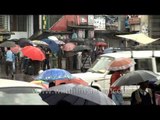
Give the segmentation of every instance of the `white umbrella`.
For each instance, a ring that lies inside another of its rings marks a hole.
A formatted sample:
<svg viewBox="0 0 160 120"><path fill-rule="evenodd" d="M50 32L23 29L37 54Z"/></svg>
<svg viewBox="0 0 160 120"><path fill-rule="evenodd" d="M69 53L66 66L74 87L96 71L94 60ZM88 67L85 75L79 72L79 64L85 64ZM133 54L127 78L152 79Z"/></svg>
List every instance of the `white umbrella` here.
<svg viewBox="0 0 160 120"><path fill-rule="evenodd" d="M52 40L57 44L66 44L62 41L58 40L59 39L55 36L49 36L48 39Z"/></svg>
<svg viewBox="0 0 160 120"><path fill-rule="evenodd" d="M158 80L160 76L159 75L152 72L153 71L142 70L138 70L136 71L130 72L124 75L115 81L112 85L113 87L116 86L131 85L138 84L142 82L149 81L156 81Z"/></svg>

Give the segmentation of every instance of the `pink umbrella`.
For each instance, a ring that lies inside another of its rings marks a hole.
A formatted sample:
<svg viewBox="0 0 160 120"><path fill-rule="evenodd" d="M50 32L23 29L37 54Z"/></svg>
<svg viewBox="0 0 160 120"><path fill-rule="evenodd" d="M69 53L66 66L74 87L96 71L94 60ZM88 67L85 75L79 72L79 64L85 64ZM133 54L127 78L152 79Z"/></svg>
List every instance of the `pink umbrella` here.
<svg viewBox="0 0 160 120"><path fill-rule="evenodd" d="M20 52L21 49L19 45L14 46L16 47L11 47L11 51L16 54L19 52Z"/></svg>
<svg viewBox="0 0 160 120"><path fill-rule="evenodd" d="M66 51L71 51L77 46L73 43L69 42L70 43L66 43L63 47L63 50Z"/></svg>

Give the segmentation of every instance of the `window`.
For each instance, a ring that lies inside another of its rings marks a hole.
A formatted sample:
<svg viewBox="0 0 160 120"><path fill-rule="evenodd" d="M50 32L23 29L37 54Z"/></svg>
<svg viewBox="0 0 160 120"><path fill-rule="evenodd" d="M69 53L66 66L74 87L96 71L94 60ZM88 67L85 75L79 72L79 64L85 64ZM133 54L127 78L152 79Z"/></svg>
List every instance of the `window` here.
<svg viewBox="0 0 160 120"><path fill-rule="evenodd" d="M6 15L0 15L0 30L7 30L8 26L8 16Z"/></svg>
<svg viewBox="0 0 160 120"><path fill-rule="evenodd" d="M26 32L27 30L27 16L25 15L11 15L10 18L10 28L11 26L10 30L13 31L19 31Z"/></svg>
<svg viewBox="0 0 160 120"><path fill-rule="evenodd" d="M151 58L145 58L143 59L135 59L136 64L135 65L135 70L146 70L153 71L152 62Z"/></svg>
<svg viewBox="0 0 160 120"><path fill-rule="evenodd" d="M160 57L157 57L155 58L156 62L157 72L160 72Z"/></svg>

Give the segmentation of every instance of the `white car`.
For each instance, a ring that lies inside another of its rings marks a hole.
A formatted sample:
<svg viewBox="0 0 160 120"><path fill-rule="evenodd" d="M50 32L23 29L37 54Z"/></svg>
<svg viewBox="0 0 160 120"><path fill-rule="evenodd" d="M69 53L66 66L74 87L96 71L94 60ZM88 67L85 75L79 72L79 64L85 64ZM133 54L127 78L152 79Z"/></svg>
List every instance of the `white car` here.
<svg viewBox="0 0 160 120"><path fill-rule="evenodd" d="M32 83L22 81L12 80L4 79L0 79L0 105L47 105L47 103L43 101L39 95L40 92L42 91L43 87L38 85L36 85Z"/></svg>
<svg viewBox="0 0 160 120"><path fill-rule="evenodd" d="M110 85L110 79L111 75L107 69L106 69L114 59L122 57L132 58L136 63L133 67L130 68L130 71L139 70L147 70L152 71L155 73L160 74L160 50L154 50L156 51L150 50L145 50L141 51L122 51L113 53L109 53L101 55L93 64L91 68L85 73L77 73L73 74L73 76L78 77L93 85L102 91L108 94ZM122 92L124 97L130 97L133 90L137 89L139 87L137 86L122 86Z"/></svg>

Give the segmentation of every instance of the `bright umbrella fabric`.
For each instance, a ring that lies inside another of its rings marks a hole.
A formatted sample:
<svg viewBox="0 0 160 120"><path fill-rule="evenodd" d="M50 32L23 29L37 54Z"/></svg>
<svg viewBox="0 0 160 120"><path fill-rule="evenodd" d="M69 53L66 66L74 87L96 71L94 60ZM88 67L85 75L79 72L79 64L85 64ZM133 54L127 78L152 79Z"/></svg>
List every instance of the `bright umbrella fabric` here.
<svg viewBox="0 0 160 120"><path fill-rule="evenodd" d="M32 46L27 46L23 48L22 47L22 51L21 49L23 55L33 60L43 61L45 59L45 55L44 54L39 48Z"/></svg>
<svg viewBox="0 0 160 120"><path fill-rule="evenodd" d="M96 42L96 44L94 45L99 46L107 46L107 43L103 42Z"/></svg>
<svg viewBox="0 0 160 120"><path fill-rule="evenodd" d="M120 37L132 40L142 44L148 44L158 40L159 39L160 39L160 38L154 39L149 37L146 35L142 33L135 33L137 34L132 34L122 35L118 35L116 36Z"/></svg>
<svg viewBox="0 0 160 120"><path fill-rule="evenodd" d="M130 58L126 58L120 57L122 58L118 58L114 60L113 60L108 69L110 71L124 70L129 68L135 64L134 60L133 60Z"/></svg>
<svg viewBox="0 0 160 120"><path fill-rule="evenodd" d="M73 43L69 42L70 43L66 43L63 47L63 50L66 51L73 51L73 49L77 46Z"/></svg>
<svg viewBox="0 0 160 120"><path fill-rule="evenodd" d="M115 81L112 85L113 87L115 86L130 85L134 85L138 84L142 82L149 81L157 81L160 77L159 75L152 72L153 71L143 70L135 70L137 71L133 71L126 74L121 77Z"/></svg>
<svg viewBox="0 0 160 120"><path fill-rule="evenodd" d="M53 69L49 69L44 71L34 79L37 80L43 80L49 82L51 82L57 80L61 80L70 79L74 78L71 73L70 73L67 71L63 69L59 69L55 68Z"/></svg>
<svg viewBox="0 0 160 120"><path fill-rule="evenodd" d="M71 105L115 105L115 104L106 94L99 91L91 87L77 84L63 84L65 85L60 85L52 87L47 90L43 91L41 91L40 95L42 99L43 100L50 105L61 105L63 104L58 104L63 101L63 103L66 102L70 104Z"/></svg>
<svg viewBox="0 0 160 120"><path fill-rule="evenodd" d="M55 81L55 85L66 84L72 83L77 84L81 84L87 86L89 86L87 85L89 84L80 78L76 78L75 76L75 78L63 80L57 80Z"/></svg>

